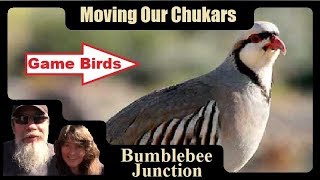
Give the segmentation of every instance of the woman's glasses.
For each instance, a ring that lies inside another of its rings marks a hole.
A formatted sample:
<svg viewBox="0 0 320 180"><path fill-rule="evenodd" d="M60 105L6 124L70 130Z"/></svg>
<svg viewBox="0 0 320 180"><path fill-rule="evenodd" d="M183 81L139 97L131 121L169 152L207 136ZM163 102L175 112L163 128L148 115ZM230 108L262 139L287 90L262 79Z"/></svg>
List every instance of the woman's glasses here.
<svg viewBox="0 0 320 180"><path fill-rule="evenodd" d="M17 116L12 116L12 120L16 123L19 124L24 125L28 124L29 120L31 120L32 119L35 124L40 124L47 120L49 118L48 116L40 115L31 116L25 115L21 115Z"/></svg>

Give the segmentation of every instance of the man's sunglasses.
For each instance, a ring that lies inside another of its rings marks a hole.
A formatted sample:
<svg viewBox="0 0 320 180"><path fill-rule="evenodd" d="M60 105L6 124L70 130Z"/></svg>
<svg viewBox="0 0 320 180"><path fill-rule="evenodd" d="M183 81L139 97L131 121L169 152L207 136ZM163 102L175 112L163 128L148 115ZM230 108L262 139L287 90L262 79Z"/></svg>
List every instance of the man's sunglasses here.
<svg viewBox="0 0 320 180"><path fill-rule="evenodd" d="M42 115L30 116L24 115L20 115L18 116L12 116L12 119L15 123L24 125L27 124L28 124L29 120L31 120L32 119L35 124L40 124L47 120L50 117Z"/></svg>

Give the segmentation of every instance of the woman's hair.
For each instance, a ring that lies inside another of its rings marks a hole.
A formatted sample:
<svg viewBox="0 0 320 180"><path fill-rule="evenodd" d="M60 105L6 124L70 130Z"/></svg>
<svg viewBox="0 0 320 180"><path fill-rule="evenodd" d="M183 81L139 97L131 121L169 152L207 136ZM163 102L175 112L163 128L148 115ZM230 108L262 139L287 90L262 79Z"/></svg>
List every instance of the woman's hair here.
<svg viewBox="0 0 320 180"><path fill-rule="evenodd" d="M82 161L79 166L79 170L81 175L99 175L103 174L103 166L99 160L100 152L90 132L85 126L81 125L65 125L61 130L59 135L58 140L55 141L54 145L54 149L56 154L57 162L57 169L61 175L72 175L72 173L68 166L64 161L62 157L61 148L68 139L69 138L74 139L75 142L85 149L85 155Z"/></svg>

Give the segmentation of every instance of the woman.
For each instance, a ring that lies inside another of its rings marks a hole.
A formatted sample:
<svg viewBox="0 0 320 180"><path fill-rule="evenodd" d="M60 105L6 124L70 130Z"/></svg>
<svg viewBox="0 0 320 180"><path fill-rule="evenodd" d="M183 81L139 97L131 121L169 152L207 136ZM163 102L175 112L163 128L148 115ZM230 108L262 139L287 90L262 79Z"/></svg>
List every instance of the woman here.
<svg viewBox="0 0 320 180"><path fill-rule="evenodd" d="M56 159L57 161L56 163L58 171L60 175L102 175L104 170L104 166L99 160L100 151L95 143L93 138L90 132L85 126L81 125L65 125L61 130L58 138L55 142L54 146Z"/></svg>

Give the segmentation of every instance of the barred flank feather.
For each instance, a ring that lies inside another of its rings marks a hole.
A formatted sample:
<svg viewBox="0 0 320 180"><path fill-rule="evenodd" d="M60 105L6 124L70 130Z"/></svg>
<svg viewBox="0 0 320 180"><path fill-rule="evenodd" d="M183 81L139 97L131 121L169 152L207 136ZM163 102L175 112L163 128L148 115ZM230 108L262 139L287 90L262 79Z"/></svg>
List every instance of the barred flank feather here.
<svg viewBox="0 0 320 180"><path fill-rule="evenodd" d="M166 121L154 128L145 133L136 144L143 145L213 145L217 143L218 139L218 133L219 126L218 119L219 111L215 101L210 100L207 104L192 114L188 115L183 118L179 119L173 119Z"/></svg>

